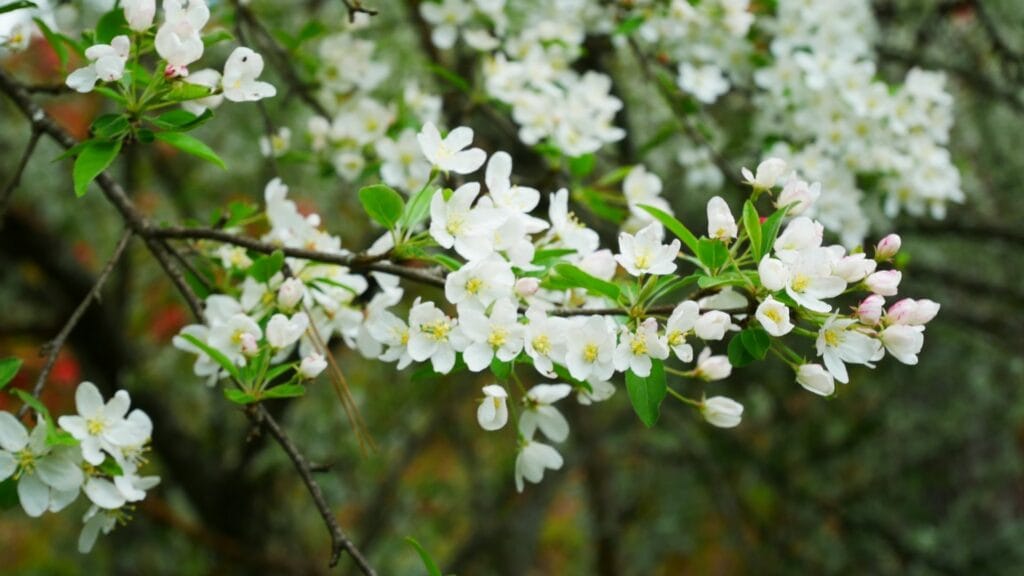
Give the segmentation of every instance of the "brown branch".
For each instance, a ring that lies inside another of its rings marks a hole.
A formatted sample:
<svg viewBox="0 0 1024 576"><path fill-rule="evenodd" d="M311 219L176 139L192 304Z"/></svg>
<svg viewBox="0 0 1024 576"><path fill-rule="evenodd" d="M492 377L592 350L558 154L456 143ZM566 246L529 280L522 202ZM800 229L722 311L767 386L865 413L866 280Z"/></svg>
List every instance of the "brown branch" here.
<svg viewBox="0 0 1024 576"><path fill-rule="evenodd" d="M306 485L332 537L332 551L330 564L331 568L336 565L343 549L348 552L362 572L368 576L375 576L376 573L353 543L344 534L325 499L319 485L313 477L313 472L309 463L286 433L262 405L253 405L247 413L255 422L264 424L292 461L297 471Z"/></svg>
<svg viewBox="0 0 1024 576"><path fill-rule="evenodd" d="M116 266L128 245L133 234L130 229L126 229L117 243L111 256L88 293L71 315L55 338L44 346L40 352L47 352L47 358L38 376L32 392L33 398L39 398L45 386L49 375L65 342L94 300L99 300L102 287ZM28 404L23 404L19 410L18 416L19 420L29 408Z"/></svg>
<svg viewBox="0 0 1024 576"><path fill-rule="evenodd" d="M97 177L96 181L106 197L120 213L128 228L143 238L149 250L189 304L195 317L201 321L205 317L198 299L169 255L175 249L152 233L153 229L149 222L137 209L120 186L108 173L104 172ZM355 547L345 536L324 498L321 490L309 469L308 463L273 417L261 406L257 406L256 417L247 412L254 420L267 426L276 440L289 456L314 499L315 504L329 530L332 543L331 567L336 564L342 549L348 551L366 576L375 576L375 573ZM45 133L65 148L70 148L77 144L76 139L54 122L52 118L33 101L26 90L5 71L0 70L0 88L32 123L34 130Z"/></svg>
<svg viewBox="0 0 1024 576"><path fill-rule="evenodd" d="M3 227L3 219L7 209L11 196L20 183L23 174L39 140L41 135L39 131L33 127L29 141L11 179L0 194L0 227Z"/></svg>
<svg viewBox="0 0 1024 576"><path fill-rule="evenodd" d="M354 23L356 18L357 13L364 13L371 17L378 14L377 10L364 7L361 0L342 0L348 12L350 23Z"/></svg>

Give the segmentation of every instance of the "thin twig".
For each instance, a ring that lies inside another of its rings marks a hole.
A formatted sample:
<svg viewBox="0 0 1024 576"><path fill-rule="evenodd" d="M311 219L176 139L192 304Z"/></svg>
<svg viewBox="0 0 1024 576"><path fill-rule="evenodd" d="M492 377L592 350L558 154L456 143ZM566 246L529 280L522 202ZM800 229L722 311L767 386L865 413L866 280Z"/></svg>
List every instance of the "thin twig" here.
<svg viewBox="0 0 1024 576"><path fill-rule="evenodd" d="M45 386L54 365L65 342L80 320L94 300L99 300L102 288L119 261L133 235L131 230L126 228L118 242L112 254L90 290L65 323L55 338L45 345L41 351L47 353L47 358L38 376L32 392L33 398L39 398ZM28 404L23 404L18 413L18 418L22 417L28 408Z"/></svg>
<svg viewBox="0 0 1024 576"><path fill-rule="evenodd" d="M378 14L377 10L364 7L361 0L342 0L349 14L349 22L354 24L357 13L364 13L371 17Z"/></svg>
<svg viewBox="0 0 1024 576"><path fill-rule="evenodd" d="M0 194L0 228L3 224L3 218L6 212L11 196L20 183L22 176L40 138L41 134L39 130L33 127L30 138L13 176Z"/></svg>
<svg viewBox="0 0 1024 576"><path fill-rule="evenodd" d="M339 560L342 550L347 551L365 576L375 576L376 572L342 530L324 497L321 489L313 476L313 472L309 463L290 438L263 406L256 404L250 410L254 421L262 422L292 461L296 469L306 485L326 525L332 536L332 552L330 566L335 566Z"/></svg>

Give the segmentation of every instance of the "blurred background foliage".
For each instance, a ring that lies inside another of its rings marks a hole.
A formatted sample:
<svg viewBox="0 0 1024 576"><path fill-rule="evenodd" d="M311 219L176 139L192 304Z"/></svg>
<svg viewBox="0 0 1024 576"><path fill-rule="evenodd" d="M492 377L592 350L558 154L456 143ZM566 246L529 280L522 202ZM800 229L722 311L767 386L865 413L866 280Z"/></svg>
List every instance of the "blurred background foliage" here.
<svg viewBox="0 0 1024 576"><path fill-rule="evenodd" d="M621 391L607 403L584 411L572 406L565 468L517 495L512 478L515 445L512 433L481 434L471 399L488 378L470 375L420 379L344 349L335 349L378 448L361 455L343 411L325 382L302 400L273 406L308 456L325 469L317 475L345 528L383 574L423 574L423 568L404 536L416 537L446 571L459 574L1019 574L1024 562L1024 311L1021 176L1024 172L1024 4L1016 0L876 0L880 73L898 78L914 65L948 72L958 115L951 146L969 199L943 222L898 220L908 258L903 293L942 302L917 368L886 361L875 371L859 370L834 398L823 400L797 387L786 367L771 363L740 369L715 388L747 405L743 426L728 431L708 427L687 408L668 404L656 429L644 430ZM0 574L324 574L329 542L307 494L282 452L254 433L236 407L191 375L189 357L170 348L169 339L188 319L186 309L140 246L136 244L103 299L86 317L62 355L44 399L56 414L72 410L72 390L81 378L126 389L155 422L153 462L164 483L137 508L131 525L102 540L89 557L75 553L79 512L29 519L17 508L0 512ZM0 230L0 353L27 359L17 385L30 386L41 363L37 353L79 301L120 234L121 222L99 193L73 199L68 166L50 161L60 151L43 140ZM270 173L255 144L264 126L254 106L231 106L196 133L228 161L228 173L160 146L129 150L115 169L136 201L159 219L209 221L232 199L259 201ZM317 211L350 248L365 246L375 237L358 207L353 187L296 156L278 161L296 200ZM380 56L400 71L423 65L407 4L377 1L381 13L370 30ZM709 190L686 189L668 141L644 160L665 180L665 195L682 219L699 227ZM669 113L630 88L643 81L628 62L605 61L628 103L631 138L646 142ZM312 0L299 3L253 2L253 9L276 32L292 30L313 18L343 26L343 3ZM4 100L0 133L0 174L11 175L28 135L28 126ZM75 96L48 97L48 109L80 136L99 110L98 98ZM266 104L271 119L302 137L308 112L287 89ZM53 57L42 44L3 63L42 83L55 81ZM445 111L475 128L485 150L507 145L489 117L472 108ZM552 191L543 170L517 158L516 173ZM742 129L742 110L725 110L718 124ZM600 161L614 168L616 150L605 150ZM737 167L753 158L729 158ZM345 557L338 572L352 572Z"/></svg>

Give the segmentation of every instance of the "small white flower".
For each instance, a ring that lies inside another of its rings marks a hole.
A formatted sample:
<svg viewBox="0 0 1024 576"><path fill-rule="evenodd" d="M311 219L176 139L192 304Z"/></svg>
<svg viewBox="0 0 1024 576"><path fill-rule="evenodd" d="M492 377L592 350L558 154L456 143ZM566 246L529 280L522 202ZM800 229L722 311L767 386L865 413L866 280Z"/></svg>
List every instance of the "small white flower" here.
<svg viewBox="0 0 1024 576"><path fill-rule="evenodd" d="M645 378L650 375L652 367L652 359L664 360L669 354L667 339L658 335L658 324L654 318L648 318L639 325L635 333L624 329L622 336L614 354L614 362L616 370L623 372L630 370L636 375Z"/></svg>
<svg viewBox="0 0 1024 576"><path fill-rule="evenodd" d="M673 273L676 269L675 259L680 250L680 241L676 238L669 245L662 244L663 229L659 223L651 223L642 229L634 236L624 232L619 235L619 254L614 257L632 276L641 276L645 274L662 275Z"/></svg>
<svg viewBox="0 0 1024 576"><path fill-rule="evenodd" d="M262 56L247 47L237 47L230 55L225 65L222 80L223 94L226 99L235 102L241 102L256 101L276 95L276 88L271 84L257 80L263 70L264 64Z"/></svg>
<svg viewBox="0 0 1024 576"><path fill-rule="evenodd" d="M97 81L111 82L120 80L123 76L126 63L130 53L130 42L127 36L121 35L112 39L110 44L97 44L86 49L85 54L90 64L71 73L66 80L67 86L83 94L92 91Z"/></svg>
<svg viewBox="0 0 1024 576"><path fill-rule="evenodd" d="M548 469L557 470L563 466L563 460L560 454L551 446L532 440L527 440L521 447L515 463L515 479L518 492L522 492L524 487L524 479L532 483L538 483L543 480L544 471Z"/></svg>
<svg viewBox="0 0 1024 576"><path fill-rule="evenodd" d="M432 165L444 172L454 172L458 174L470 174L480 168L486 160L486 155L484 151L478 148L463 150L473 142L473 129L466 127L457 127L442 139L437 127L431 122L427 122L416 136L423 154Z"/></svg>
<svg viewBox="0 0 1024 576"><path fill-rule="evenodd" d="M431 220L429 229L430 234L439 245L445 248L454 248L461 255L470 260L486 257L493 251L493 232L504 223L505 215L493 208L481 207L473 207L473 203L479 193L480 187L478 183L472 182L463 185L453 191L450 197L446 200L442 191L438 190L431 199L430 212Z"/></svg>
<svg viewBox="0 0 1024 576"><path fill-rule="evenodd" d="M450 273L445 280L445 297L451 304L459 304L463 302L472 301L486 307L498 299L511 298L516 281L511 266L508 262L496 255L492 255L486 258L469 262L456 271Z"/></svg>
<svg viewBox="0 0 1024 576"><path fill-rule="evenodd" d="M84 479L81 467L82 456L77 447L49 447L46 440L46 426L41 419L30 435L21 422L9 413L0 411L0 482L13 476L18 479L17 491L22 507L29 516L38 517L48 510L56 512L70 504L77 496Z"/></svg>
<svg viewBox="0 0 1024 576"><path fill-rule="evenodd" d="M532 438L538 428L551 440L555 442L562 442L569 436L569 425L567 420L552 404L566 397L572 392L572 387L566 384L539 384L531 388L526 394L526 407L519 420L519 431L526 438Z"/></svg>
<svg viewBox="0 0 1024 576"><path fill-rule="evenodd" d="M711 310L701 315L696 321L694 327L694 331L698 338L709 341L723 339L726 332L732 325L730 315L719 310Z"/></svg>
<svg viewBox="0 0 1024 576"><path fill-rule="evenodd" d="M835 389L834 377L825 368L818 364L803 364L797 369L796 380L802 387L811 392L823 396L829 396L833 394Z"/></svg>
<svg viewBox="0 0 1024 576"><path fill-rule="evenodd" d="M857 323L855 319L842 319L832 316L822 326L815 344L818 355L822 357L825 366L838 382L845 383L849 382L848 373L844 363L861 364L873 367L871 362L879 359L883 353L881 342L874 338L857 330L853 325Z"/></svg>
<svg viewBox="0 0 1024 576"><path fill-rule="evenodd" d="M763 287L770 291L775 292L785 288L789 279L789 269L783 262L779 260L766 255L762 259L758 267L758 273Z"/></svg>
<svg viewBox="0 0 1024 576"><path fill-rule="evenodd" d="M845 256L839 259L833 266L833 274L841 278L848 283L856 283L875 271L877 264L874 260L867 259L865 253L858 253Z"/></svg>
<svg viewBox="0 0 1024 576"><path fill-rule="evenodd" d="M735 427L740 424L744 407L739 403L727 397L718 396L704 400L701 410L703 416L706 421L714 426L722 428L730 428Z"/></svg>
<svg viewBox="0 0 1024 576"><path fill-rule="evenodd" d="M291 130L287 127L282 126L272 136L261 136L259 140L259 146L261 155L268 158L273 157L275 158L283 156L289 150L291 143Z"/></svg>
<svg viewBox="0 0 1024 576"><path fill-rule="evenodd" d="M698 304L690 299L679 304L673 311L666 324L665 328L667 344L679 360L685 363L692 361L693 357L693 350L691 345L686 342L686 336L693 329L700 314Z"/></svg>
<svg viewBox="0 0 1024 576"><path fill-rule="evenodd" d="M799 305L810 310L823 313L831 311L831 305L827 304L824 299L838 296L846 289L847 283L841 278L832 274L833 268L830 254L828 250L823 248L815 248L795 253L789 266L789 273L786 285L786 293Z"/></svg>
<svg viewBox="0 0 1024 576"><path fill-rule="evenodd" d="M732 367L726 355L712 355L711 348L705 348L698 357L697 361L697 365L694 371L694 376L709 381L714 381L726 379L730 376Z"/></svg>
<svg viewBox="0 0 1024 576"><path fill-rule="evenodd" d="M750 170L744 167L741 171L746 183L757 189L768 190L775 186L778 180L785 172L787 167L784 160L777 158L768 158L760 163L757 167L756 174L752 174Z"/></svg>
<svg viewBox="0 0 1024 576"><path fill-rule="evenodd" d="M299 371L303 378L311 379L315 378L321 374L326 368L328 364L324 356L314 352L303 358L300 364Z"/></svg>
<svg viewBox="0 0 1024 576"><path fill-rule="evenodd" d="M397 368L402 369L409 365L413 360L409 353L408 348L410 337L410 331L406 323L392 313L385 310L378 314L368 322L367 329L372 338L389 348L378 359L388 362L397 360Z"/></svg>
<svg viewBox="0 0 1024 576"><path fill-rule="evenodd" d="M918 361L918 356L923 346L923 335L924 327L899 324L894 324L881 331L879 337L886 350L899 361L908 365L916 365Z"/></svg>
<svg viewBox="0 0 1024 576"><path fill-rule="evenodd" d="M462 353L469 370L479 372L489 367L494 357L505 363L513 359L523 350L523 326L519 324L516 303L507 299L501 299L494 304L489 315L485 314L483 309L477 305L462 305L459 309L459 324L461 331L467 342L467 346Z"/></svg>
<svg viewBox="0 0 1024 576"><path fill-rule="evenodd" d="M82 382L76 391L75 399L78 415L70 416L61 416L58 421L61 427L79 441L83 456L86 461L95 466L101 465L105 458L103 451L115 457L121 456L121 447L140 445L147 441L150 431L145 425L148 419L125 418L130 406L130 397L126 391L120 389L106 404L96 386L89 382Z"/></svg>
<svg viewBox="0 0 1024 576"><path fill-rule="evenodd" d="M549 195L549 218L551 225L547 238L555 245L576 250L580 256L585 257L597 251L600 244L600 239L596 231L586 227L568 207L569 194L567 189L563 188L553 194Z"/></svg>
<svg viewBox="0 0 1024 576"><path fill-rule="evenodd" d="M526 311L526 316L529 321L525 328L524 347L527 354L533 361L534 367L542 374L550 378L554 377L553 362L564 363L565 351L565 340L568 334L568 320L557 317L548 317L542 308L532 307Z"/></svg>
<svg viewBox="0 0 1024 576"><path fill-rule="evenodd" d="M772 296L768 296L758 307L756 313L756 318L768 334L777 337L783 336L791 331L794 327L790 320L790 310L786 305L776 300Z"/></svg>
<svg viewBox="0 0 1024 576"><path fill-rule="evenodd" d="M477 413L478 422L483 429L487 431L493 431L498 430L504 427L508 420L507 393L503 387L497 384L492 384L482 388L482 390L485 396L478 408Z"/></svg>
<svg viewBox="0 0 1024 576"><path fill-rule="evenodd" d="M726 202L720 196L715 196L710 199L707 204L708 233L709 237L725 241L736 238L738 233L738 228L735 220Z"/></svg>
<svg viewBox="0 0 1024 576"><path fill-rule="evenodd" d="M798 216L810 209L821 195L821 185L818 181L812 184L796 178L791 178L785 185L779 195L775 202L775 206L780 209L789 205L788 216Z"/></svg>
<svg viewBox="0 0 1024 576"><path fill-rule="evenodd" d="M130 29L137 32L142 32L148 30L152 25L156 11L156 0L125 0L123 3L124 15Z"/></svg>
<svg viewBox="0 0 1024 576"><path fill-rule="evenodd" d="M412 359L420 362L430 360L435 371L442 374L448 373L455 364L455 349L452 344L462 344L462 335L454 329L458 323L447 316L431 302L421 302L417 299L411 309L409 319L408 354Z"/></svg>
<svg viewBox="0 0 1024 576"><path fill-rule="evenodd" d="M679 65L679 78L677 84L684 91L693 95L700 101L706 104L710 104L716 101L718 97L727 92L730 86L728 81L722 73L721 68L712 64L701 66L695 66L687 61Z"/></svg>
<svg viewBox="0 0 1024 576"><path fill-rule="evenodd" d="M615 346L615 333L603 316L589 316L591 317L574 319L570 328L571 337L567 338L565 363L573 378L580 380L586 380L592 377L602 380L608 380L614 372L613 362Z"/></svg>
<svg viewBox="0 0 1024 576"><path fill-rule="evenodd" d="M289 318L283 314L274 314L271 318L267 325L266 332L266 338L268 342L274 350L283 350L295 343L301 338L310 325L309 318L304 312L299 312Z"/></svg>

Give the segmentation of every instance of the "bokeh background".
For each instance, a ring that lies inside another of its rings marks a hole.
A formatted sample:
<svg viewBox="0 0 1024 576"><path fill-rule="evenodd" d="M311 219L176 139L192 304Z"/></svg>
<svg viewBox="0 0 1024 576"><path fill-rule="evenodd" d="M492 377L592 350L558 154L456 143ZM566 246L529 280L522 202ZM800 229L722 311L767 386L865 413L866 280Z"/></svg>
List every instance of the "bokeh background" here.
<svg viewBox="0 0 1024 576"><path fill-rule="evenodd" d="M904 218L895 221L908 255L901 293L938 300L943 311L928 327L925 349L916 368L886 361L876 371L858 370L835 397L825 400L805 393L784 366L770 362L736 370L718 389L746 404L743 426L729 430L710 428L685 407L667 404L657 428L644 429L621 391L605 404L584 410L565 403L574 429L563 450L567 466L517 495L513 481L514 441L480 432L471 398L488 377L419 378L336 348L377 449L363 455L329 385L314 386L306 399L274 406L292 435L324 470L317 475L345 528L383 574L422 574L423 568L404 536L416 537L449 574L1021 574L1024 558L1024 292L1021 285L1024 203L1024 4L1016 0L876 0L879 71L897 79L914 65L947 72L956 103L956 121L950 145L968 198L942 221ZM126 389L155 422L152 466L164 481L136 510L131 525L101 539L91 556L75 552L82 502L70 512L29 520L17 507L0 512L0 574L326 574L328 538L303 486L280 450L252 431L238 408L191 376L190 358L170 348L169 339L188 319L187 310L139 244L135 244L103 297L78 326L43 398L56 414L73 410L73 389L82 378ZM0 229L0 356L17 355L27 362L15 385L30 387L42 360L37 353L85 294L121 231L120 220L99 193L73 199L68 164L52 161L60 150L43 141ZM130 150L114 169L139 204L166 221L207 220L231 199L260 200L269 171L255 144L264 127L253 107L232 106L196 133L228 160L229 173L158 146ZM352 186L301 158L284 157L279 165L297 200L319 212L348 246L365 246L374 236L358 206ZM390 64L413 69L423 61L407 3L366 1L379 9L377 40ZM699 229L709 191L688 188L669 152L648 162L666 183L664 194L682 220ZM290 30L311 18L338 23L347 16L341 2L253 2L273 30ZM12 174L28 135L28 126L5 99L0 108L0 181ZM99 98L45 95L48 109L81 137L101 107ZM0 60L0 65L43 83L56 81L54 56L40 39L28 52ZM623 90L637 142L668 113L655 101L633 102ZM270 116L300 136L308 114L288 93L266 103ZM467 108L459 111L488 151L506 145L486 114ZM603 63L622 87L642 82L636 70L610 56ZM345 557L336 573L353 573ZM529 183L529 163L516 170Z"/></svg>

